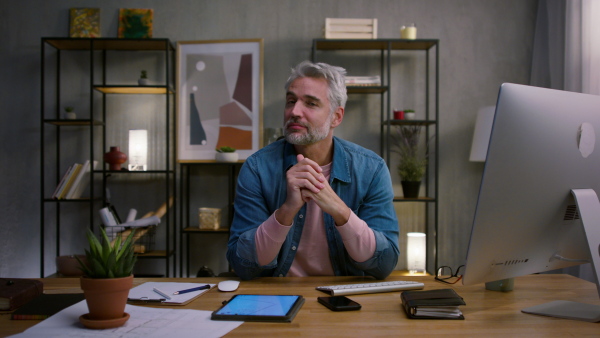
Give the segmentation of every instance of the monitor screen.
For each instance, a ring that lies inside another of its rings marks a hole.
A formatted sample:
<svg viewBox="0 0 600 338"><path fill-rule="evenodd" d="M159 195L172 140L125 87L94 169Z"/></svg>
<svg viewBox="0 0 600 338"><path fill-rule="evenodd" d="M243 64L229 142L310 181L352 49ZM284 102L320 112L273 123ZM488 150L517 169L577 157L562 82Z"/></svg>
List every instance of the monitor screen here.
<svg viewBox="0 0 600 338"><path fill-rule="evenodd" d="M600 96L591 95L505 83L500 88L483 176L476 208L464 274L462 280L467 285L499 280L591 262L598 283L600 228L600 205L594 192L600 193L600 144L596 144L596 135L600 141ZM600 320L600 306L598 306L598 320Z"/></svg>

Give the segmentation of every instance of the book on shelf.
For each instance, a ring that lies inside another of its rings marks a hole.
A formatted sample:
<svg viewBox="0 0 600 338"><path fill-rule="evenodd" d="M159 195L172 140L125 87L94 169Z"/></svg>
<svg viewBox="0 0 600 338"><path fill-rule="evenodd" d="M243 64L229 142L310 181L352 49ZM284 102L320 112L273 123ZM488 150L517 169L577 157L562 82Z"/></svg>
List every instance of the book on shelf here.
<svg viewBox="0 0 600 338"><path fill-rule="evenodd" d="M74 181L70 189L67 193L65 197L67 199L76 199L80 198L83 193L88 186L90 181L91 172L97 167L98 161L90 162L88 159L83 165L77 176Z"/></svg>
<svg viewBox="0 0 600 338"><path fill-rule="evenodd" d="M414 319L465 319L459 307L466 304L463 299L452 289L436 289L438 290L412 291L405 291L401 293L402 304L409 318Z"/></svg>
<svg viewBox="0 0 600 338"><path fill-rule="evenodd" d="M70 165L72 166L69 166L65 173L63 175L55 189L51 197L53 199L58 199L58 197L63 189L69 176L74 168L74 165Z"/></svg>
<svg viewBox="0 0 600 338"><path fill-rule="evenodd" d="M41 281L33 279L9 278L0 278L0 310L3 311L13 310L27 303L33 299L39 296L43 293L43 284Z"/></svg>
<svg viewBox="0 0 600 338"><path fill-rule="evenodd" d="M82 166L83 165L79 163L75 163L73 168L66 181L63 188L59 193L57 199L64 199L71 188L77 176L81 170Z"/></svg>

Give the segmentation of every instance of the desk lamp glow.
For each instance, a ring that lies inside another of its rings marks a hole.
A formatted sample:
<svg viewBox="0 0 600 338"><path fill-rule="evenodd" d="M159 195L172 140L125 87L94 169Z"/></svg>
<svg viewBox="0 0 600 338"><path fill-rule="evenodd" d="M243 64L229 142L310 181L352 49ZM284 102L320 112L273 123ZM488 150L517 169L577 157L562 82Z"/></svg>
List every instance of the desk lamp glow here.
<svg viewBox="0 0 600 338"><path fill-rule="evenodd" d="M139 129L135 129L133 130L129 130L129 156L130 162L127 168L131 171L147 171L147 130Z"/></svg>
<svg viewBox="0 0 600 338"><path fill-rule="evenodd" d="M426 267L426 233L410 232L407 235L407 267L410 274L425 273Z"/></svg>

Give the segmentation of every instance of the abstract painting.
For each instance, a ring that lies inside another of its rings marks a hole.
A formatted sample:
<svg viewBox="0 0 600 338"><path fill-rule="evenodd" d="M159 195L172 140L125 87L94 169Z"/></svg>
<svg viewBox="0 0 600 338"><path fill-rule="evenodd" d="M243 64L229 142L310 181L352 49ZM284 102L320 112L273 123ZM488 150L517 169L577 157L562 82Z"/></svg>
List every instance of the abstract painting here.
<svg viewBox="0 0 600 338"><path fill-rule="evenodd" d="M70 37L75 38L97 38L101 36L100 29L100 8L70 8Z"/></svg>
<svg viewBox="0 0 600 338"><path fill-rule="evenodd" d="M119 15L118 38L152 38L153 30L153 9L119 9Z"/></svg>
<svg viewBox="0 0 600 338"><path fill-rule="evenodd" d="M263 43L262 39L245 40L185 41L177 43L177 133L178 137L177 150L179 162L201 162L214 161L217 148L225 146L235 148L241 160L246 158L261 147L262 139L262 57Z"/></svg>

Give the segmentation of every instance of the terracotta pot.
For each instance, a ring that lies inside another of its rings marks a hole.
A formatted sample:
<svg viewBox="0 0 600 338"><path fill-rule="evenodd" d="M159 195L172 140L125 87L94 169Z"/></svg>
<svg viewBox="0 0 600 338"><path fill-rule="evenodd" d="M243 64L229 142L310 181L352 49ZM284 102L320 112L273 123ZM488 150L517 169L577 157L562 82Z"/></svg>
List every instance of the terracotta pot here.
<svg viewBox="0 0 600 338"><path fill-rule="evenodd" d="M120 148L115 146L111 146L110 151L104 154L104 161L109 164L109 170L121 170L121 164L125 162L127 159L127 155L120 151Z"/></svg>
<svg viewBox="0 0 600 338"><path fill-rule="evenodd" d="M124 312L129 292L133 284L133 275L121 278L107 279L81 277L80 281L82 290L83 290L89 311L87 317L89 320L102 321L106 321L125 317Z"/></svg>

